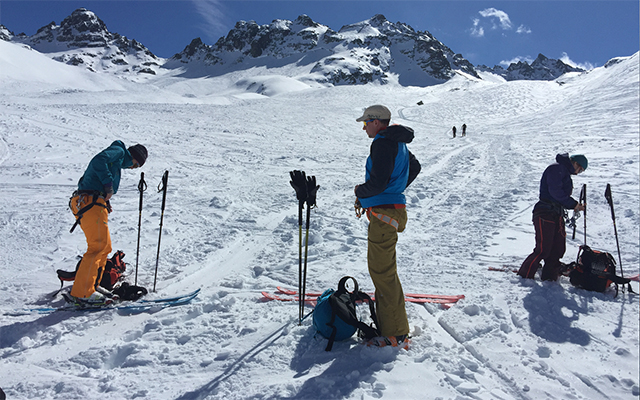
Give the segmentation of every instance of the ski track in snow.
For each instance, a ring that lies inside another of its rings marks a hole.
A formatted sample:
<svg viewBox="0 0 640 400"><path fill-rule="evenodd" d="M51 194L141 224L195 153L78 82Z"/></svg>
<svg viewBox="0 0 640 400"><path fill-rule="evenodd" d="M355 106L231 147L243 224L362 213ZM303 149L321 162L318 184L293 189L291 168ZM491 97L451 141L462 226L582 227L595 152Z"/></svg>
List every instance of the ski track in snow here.
<svg viewBox="0 0 640 400"><path fill-rule="evenodd" d="M199 81L221 96L188 97L184 103L158 103L156 98L172 91L171 83L156 86L124 85L132 100L120 92L51 89L21 93L19 81L6 86L14 90L0 101L0 250L3 255L0 310L7 313L27 305L62 304L49 296L57 289L56 268L71 270L86 247L82 233L68 233L74 219L66 204L90 158L116 139L148 145L150 156L143 169L148 186L144 196L138 283L151 288L157 261L158 265L157 297L203 288L199 297L190 305L131 315L116 311L2 317L0 328L0 385L11 399L103 398L118 399L410 399L630 399L638 397L638 296L590 293L572 288L565 277L558 283L523 281L511 272L488 272L488 267L518 267L534 246L531 209L536 200L540 176L558 152L585 153L591 163L585 173L573 178L577 189L588 183L588 244L617 256L610 211L603 195L606 183L612 184L625 275L638 274L640 225L638 73L638 54L627 62L556 82L487 83L457 79L429 88L367 85L286 92L268 97L230 91L223 78ZM372 102L390 106L395 122L413 127L417 138L408 146L421 162L423 171L407 191L409 223L397 246L399 274L406 292L466 295L447 311L434 304L406 304L413 336L410 351L362 347L355 338L335 344L332 352L323 352L327 341L315 335L310 318L297 325L297 303L264 301L259 292L280 286L298 288L298 224L296 196L289 184L289 171L299 169L316 176L320 189L309 232L307 289L320 290L335 286L343 275L355 276L363 290L373 290L366 266L366 219L355 218L353 187L362 182L370 142L355 119ZM136 263L139 170L125 171L109 218L114 250L123 249L131 283ZM157 188L164 170L170 170L160 255L156 260L162 197ZM575 240L567 239L566 263L574 259L585 232L580 219ZM468 124L467 137L451 138L450 126Z"/></svg>

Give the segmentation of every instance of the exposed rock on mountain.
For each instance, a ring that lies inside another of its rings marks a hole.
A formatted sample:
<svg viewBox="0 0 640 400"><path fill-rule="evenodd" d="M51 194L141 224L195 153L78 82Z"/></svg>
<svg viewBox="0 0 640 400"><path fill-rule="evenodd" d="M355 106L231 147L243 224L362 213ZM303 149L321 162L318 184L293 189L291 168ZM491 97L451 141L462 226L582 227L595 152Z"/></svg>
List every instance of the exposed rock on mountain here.
<svg viewBox="0 0 640 400"><path fill-rule="evenodd" d="M530 65L526 62L513 63L508 68L479 66L475 67L460 54L456 54L427 31L416 31L410 26L400 22L392 23L379 14L367 20L344 26L337 32L303 14L293 21L278 19L267 25L259 25L254 21L239 21L232 30L213 45L207 45L199 38L195 39L179 53L167 60L157 57L139 42L109 31L103 21L90 11L80 7L58 25L52 22L42 27L32 37L22 33L16 35L0 24L0 39L26 45L63 63L82 67L95 72L101 71L128 75L142 73L153 74L168 69L178 70L183 77L217 76L236 71L256 68L256 73L278 75L304 82L325 85L343 85L376 82L383 84L394 81L406 86L427 86L445 82L458 73L472 79L481 79L476 71L487 71L509 80L552 80L568 72L584 71L557 60L549 59L541 54Z"/></svg>
<svg viewBox="0 0 640 400"><path fill-rule="evenodd" d="M568 72L584 72L584 69L573 67L559 60L554 59L550 59L539 53L537 58L530 64L521 60L517 63L513 63L506 69L500 66L495 66L494 68L490 68L483 65L476 68L480 71L487 71L504 77L507 81L520 80L553 80Z"/></svg>
<svg viewBox="0 0 640 400"><path fill-rule="evenodd" d="M306 15L301 15L295 21L275 20L270 25L259 25L254 22L239 21L231 31L212 46L204 44L199 38L192 41L182 52L175 55L164 66L168 68L184 68L186 76L217 75L235 70L255 67L278 68L289 64L297 67L296 74L305 69L317 82L335 84L360 84L375 81L385 83L395 78L403 85L425 86L443 82L454 76L457 71L479 78L473 65L440 42L428 32L420 32L403 23L391 23L382 15L377 15L368 20L345 26L337 32L314 21Z"/></svg>
<svg viewBox="0 0 640 400"><path fill-rule="evenodd" d="M76 10L68 17L63 20L59 26L52 22L39 29L36 34L29 36L23 35L15 36L10 40L28 45L40 52L49 54L55 60L72 65L83 66L92 71L101 71L155 74L155 70L159 68L163 61L150 52L145 46L135 40L131 40L116 33L109 32L103 21L90 11L81 8Z"/></svg>

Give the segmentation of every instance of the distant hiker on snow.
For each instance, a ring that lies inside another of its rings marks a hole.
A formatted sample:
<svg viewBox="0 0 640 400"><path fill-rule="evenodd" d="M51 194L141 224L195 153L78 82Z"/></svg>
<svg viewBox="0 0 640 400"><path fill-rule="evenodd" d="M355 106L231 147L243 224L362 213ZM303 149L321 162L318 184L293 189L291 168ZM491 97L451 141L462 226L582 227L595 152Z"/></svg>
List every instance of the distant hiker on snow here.
<svg viewBox="0 0 640 400"><path fill-rule="evenodd" d="M457 137L456 136L456 132L457 130L455 126L453 126L452 130L453 134L453 138Z"/></svg>
<svg viewBox="0 0 640 400"><path fill-rule="evenodd" d="M414 139L414 133L411 128L399 125L389 126L391 113L387 107L380 105L374 105L366 109L361 117L355 121L364 123L363 129L373 141L370 148L370 154L366 162L366 182L356 186L354 190L361 207L365 209L370 222L368 230L368 269L375 287L375 298L378 321L381 336L370 340L369 345L408 347L409 322L406 315L404 293L397 273L396 254L397 233L404 231L407 222L406 203L404 191L419 174L421 167L418 161L406 146Z"/></svg>
<svg viewBox="0 0 640 400"><path fill-rule="evenodd" d="M89 304L105 304L105 294L111 294L106 290L97 285L105 268L108 254L112 251L110 235L108 227L108 215L111 211L110 199L118 190L121 174L121 169L129 169L141 167L147 159L147 150L142 144L137 144L127 149L122 141L116 140L106 149L94 156L78 183L78 190L74 192L69 204L76 218L76 224L79 224L85 235L87 243L87 250L80 263L70 294L78 305Z"/></svg>
<svg viewBox="0 0 640 400"><path fill-rule="evenodd" d="M541 178L539 200L533 208L533 219L536 235L536 245L534 251L526 258L517 274L524 278L533 279L540 265L540 261L544 259L544 265L541 276L542 280L557 281L560 271L561 265L559 260L563 257L566 249L565 214L567 208L576 211L584 211L584 206L571 197L573 186L571 175L577 175L584 171L588 165L587 157L580 155L574 155L570 157L566 154L557 154L555 163L546 168Z"/></svg>
<svg viewBox="0 0 640 400"><path fill-rule="evenodd" d="M463 124L462 127L462 137L465 137L466 135L466 126L467 128L466 124Z"/></svg>

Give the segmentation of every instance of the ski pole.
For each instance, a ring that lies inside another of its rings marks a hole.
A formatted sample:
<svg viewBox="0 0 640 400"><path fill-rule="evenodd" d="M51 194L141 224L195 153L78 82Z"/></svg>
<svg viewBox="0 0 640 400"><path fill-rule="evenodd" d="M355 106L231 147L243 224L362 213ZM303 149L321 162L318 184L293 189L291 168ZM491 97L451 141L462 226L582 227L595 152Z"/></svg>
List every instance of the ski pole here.
<svg viewBox="0 0 640 400"><path fill-rule="evenodd" d="M574 211L573 222L573 227L572 240L576 239L575 238L577 224L575 223L575 219L579 217L579 213L575 212ZM581 190L579 197L579 204L582 205L584 204L584 200L586 184L584 184Z"/></svg>
<svg viewBox="0 0 640 400"><path fill-rule="evenodd" d="M304 258L304 269L303 274L301 295L301 299L304 299L306 295L306 285L307 269L308 249L309 231L310 221L310 209L316 206L316 195L319 185L316 185L316 180L315 176L311 176L306 178L306 189L307 195L306 202L307 206L306 217L305 251ZM300 321L304 320L304 302L302 302L302 312Z"/></svg>
<svg viewBox="0 0 640 400"><path fill-rule="evenodd" d="M621 259L621 254L620 250L618 237L615 216L614 207L612 198L611 187L608 183L605 192L605 197L609 205L610 206L614 229L614 233L616 241L619 258L619 262L621 273L621 277L624 278L624 276ZM628 290L633 293L630 283L628 283Z"/></svg>
<svg viewBox="0 0 640 400"><path fill-rule="evenodd" d="M166 201L167 188L168 174L168 169L164 174L160 183L158 186L158 193L163 192L162 204L161 209L161 214L159 236L156 264L154 278L153 292L157 291L156 290L156 285L159 259L161 238L163 225L163 220Z"/></svg>
<svg viewBox="0 0 640 400"><path fill-rule="evenodd" d="M140 193L139 204L139 214L138 233L137 244L136 259L136 263L135 276L134 285L137 285L138 268L139 256L140 241L141 225L141 220L143 201L143 192L147 189L147 185L144 179L144 172L141 172L141 177L138 185L138 189Z"/></svg>
<svg viewBox="0 0 640 400"><path fill-rule="evenodd" d="M298 293L302 293L302 259L303 261L302 254L302 246L303 248L302 241L302 218L303 212L304 202L300 201L299 204L299 280ZM304 303L304 297L300 297L299 302L299 325L301 324L303 315Z"/></svg>
<svg viewBox="0 0 640 400"><path fill-rule="evenodd" d="M587 186L585 183L583 186L584 195L583 198L584 211L583 209L583 215L584 221L583 219L584 229L583 227L584 233L584 245L588 244L587 243Z"/></svg>
<svg viewBox="0 0 640 400"><path fill-rule="evenodd" d="M302 267L302 222L303 216L302 212L304 204L307 199L306 178L305 172L303 171L293 170L295 171L290 171L290 175L291 179L290 184L294 188L298 202L298 214L299 236L299 280L298 293L302 293L302 276L303 272ZM301 324L304 310L304 297L300 296L299 305L299 324Z"/></svg>

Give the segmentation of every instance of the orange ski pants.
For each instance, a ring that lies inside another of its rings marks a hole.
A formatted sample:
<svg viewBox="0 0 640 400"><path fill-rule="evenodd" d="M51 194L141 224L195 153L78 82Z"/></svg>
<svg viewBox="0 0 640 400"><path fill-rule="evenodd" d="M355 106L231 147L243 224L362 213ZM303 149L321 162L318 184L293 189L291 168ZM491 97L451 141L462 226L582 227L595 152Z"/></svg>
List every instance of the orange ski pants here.
<svg viewBox="0 0 640 400"><path fill-rule="evenodd" d="M80 226L85 235L87 243L87 250L82 259L75 277L74 283L70 294L75 297L84 298L90 297L94 292L102 277L106 264L107 258L112 249L110 235L108 225L108 212L104 198L100 197L95 205L85 212L80 219ZM71 208L75 216L79 210L93 202L93 195L80 195L72 197L71 204Z"/></svg>

